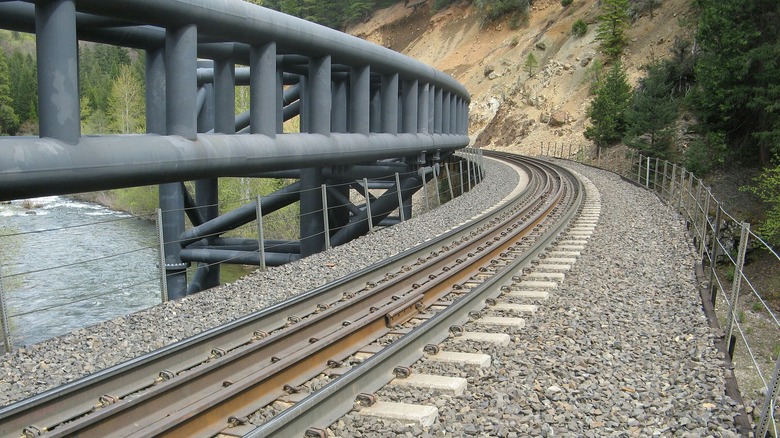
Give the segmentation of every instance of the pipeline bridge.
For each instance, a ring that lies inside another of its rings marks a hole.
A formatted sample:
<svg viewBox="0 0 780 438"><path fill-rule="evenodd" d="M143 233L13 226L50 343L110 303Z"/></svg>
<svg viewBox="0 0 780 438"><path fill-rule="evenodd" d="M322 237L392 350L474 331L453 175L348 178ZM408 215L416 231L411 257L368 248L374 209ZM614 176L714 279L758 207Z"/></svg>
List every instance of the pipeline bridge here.
<svg viewBox="0 0 780 438"><path fill-rule="evenodd" d="M449 75L395 52L337 31L239 0L33 0L0 2L0 28L36 34L39 137L0 137L0 201L158 184L159 188L167 294L172 300L219 284L219 262L279 265L342 244L367 232L371 226L410 217L412 195L438 174L440 167L454 159L454 152L467 146L469 92ZM81 135L78 54L80 40L141 50L145 53L146 135ZM278 243L272 253L254 239L222 238L222 234L298 201L300 206L300 240ZM219 177L287 178L296 182L228 213L219 214ZM236 86L249 86L250 106L248 113L235 114ZM284 133L284 121L300 116L300 132ZM351 189L366 194L364 204L349 203ZM194 262L200 267L188 282L186 268ZM182 182L195 181L193 194ZM376 197L368 189L383 191Z"/></svg>

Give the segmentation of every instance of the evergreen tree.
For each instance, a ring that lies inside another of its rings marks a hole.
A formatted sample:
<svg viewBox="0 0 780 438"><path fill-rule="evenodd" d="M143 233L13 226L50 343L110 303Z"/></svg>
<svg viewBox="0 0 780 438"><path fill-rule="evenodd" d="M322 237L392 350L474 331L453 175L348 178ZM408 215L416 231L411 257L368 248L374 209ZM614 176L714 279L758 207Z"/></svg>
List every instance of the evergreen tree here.
<svg viewBox="0 0 780 438"><path fill-rule="evenodd" d="M18 115L20 122L33 121L37 120L37 70L35 62L30 54L24 54L19 50L15 50L11 55L8 61L9 67L10 89L14 91L12 97L13 101L12 105L16 114Z"/></svg>
<svg viewBox="0 0 780 438"><path fill-rule="evenodd" d="M615 62L609 72L595 92L595 96L587 112L592 125L585 130L585 137L591 140L598 146L608 146L621 140L626 130L626 113L628 109L631 97L631 89L621 65L619 62Z"/></svg>
<svg viewBox="0 0 780 438"><path fill-rule="evenodd" d="M599 23L597 29L597 34L596 39L600 41L600 50L611 60L618 59L627 43L625 33L628 26L628 0L602 0L601 4L602 12L598 17Z"/></svg>
<svg viewBox="0 0 780 438"><path fill-rule="evenodd" d="M699 0L701 11L697 35L699 54L695 68L696 80L698 85L695 100L702 119L712 131L721 131L726 133L728 143L732 145L734 156L768 163L772 153L780 152L780 67L780 3L776 0Z"/></svg>
<svg viewBox="0 0 780 438"><path fill-rule="evenodd" d="M666 159L669 157L673 141L674 125L677 114L677 106L672 97L672 91L673 85L667 82L666 72L663 65L657 63L650 66L647 71L647 76L641 80L640 84L634 92L626 119L628 124L626 136L626 143L630 146L640 150L645 155Z"/></svg>
<svg viewBox="0 0 780 438"><path fill-rule="evenodd" d="M538 66L539 65L537 60L533 54L533 52L530 52L527 57L525 62L523 66L527 70L529 77L533 77Z"/></svg>
<svg viewBox="0 0 780 438"><path fill-rule="evenodd" d="M5 55L2 49L0 49L0 135L7 134L14 135L19 126L19 119L13 108L13 100L11 96L9 70Z"/></svg>

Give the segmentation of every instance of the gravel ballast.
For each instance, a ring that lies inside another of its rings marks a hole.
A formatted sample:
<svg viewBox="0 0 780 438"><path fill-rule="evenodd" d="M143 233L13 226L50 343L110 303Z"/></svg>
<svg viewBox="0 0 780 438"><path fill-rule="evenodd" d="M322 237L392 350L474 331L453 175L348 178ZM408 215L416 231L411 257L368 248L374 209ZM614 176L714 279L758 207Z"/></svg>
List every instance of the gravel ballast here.
<svg viewBox="0 0 780 438"><path fill-rule="evenodd" d="M18 348L0 357L0 406L17 401L181 340L344 276L425 241L495 205L517 186L520 177L515 170L491 160L486 160L486 172L491 176L462 196L398 225L383 229L328 251L282 266L254 272L237 281L177 301L173 301L89 327L37 344ZM424 205L418 192L415 202Z"/></svg>
<svg viewBox="0 0 780 438"><path fill-rule="evenodd" d="M510 332L512 342L506 347L447 341L440 347L444 350L491 354L491 368L479 369L423 360L414 365L414 372L467 378L469 384L464 394L457 397L388 385L377 392L378 400L437 406L440 417L433 426L425 427L367 418L354 411L331 426L330 431L338 437L369 436L385 437L408 436L487 436L510 437L539 436L687 436L741 436L734 420L738 407L736 402L725 395L723 357L714 346L716 334L709 328L696 287L693 253L683 220L652 193L627 183L613 174L570 163L564 164L589 178L599 190L602 204L600 220L592 237L564 281L534 314L525 315L526 328ZM463 329L477 331L481 328L468 323Z"/></svg>
<svg viewBox="0 0 780 438"><path fill-rule="evenodd" d="M493 366L480 370L422 363L414 366L416 372L466 377L469 383L464 395L454 397L395 387L379 391L380 400L433 404L440 410L437 422L427 428L366 419L353 412L330 427L339 436L496 436L505 437L568 435L585 436L738 436L734 421L737 404L724 395L723 359L714 347L715 335L702 311L694 274L694 258L683 220L652 193L625 182L613 174L570 163L564 163L591 180L599 190L602 204L601 217L595 232L565 280L537 312L526 317L526 328L512 333L510 348L444 345L446 349L491 353ZM465 196L401 225L379 231L328 252L264 272L256 272L234 283L81 330L46 342L21 348L1 357L0 404L5 405L203 331L369 265L423 241L498 202L518 183L517 173L506 166L487 161L488 178Z"/></svg>

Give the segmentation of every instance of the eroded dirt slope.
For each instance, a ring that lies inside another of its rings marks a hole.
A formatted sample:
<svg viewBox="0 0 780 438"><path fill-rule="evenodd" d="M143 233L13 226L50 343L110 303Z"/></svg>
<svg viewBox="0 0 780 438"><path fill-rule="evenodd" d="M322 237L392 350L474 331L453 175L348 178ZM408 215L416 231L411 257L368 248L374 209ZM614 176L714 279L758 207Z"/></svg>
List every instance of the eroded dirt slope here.
<svg viewBox="0 0 780 438"><path fill-rule="evenodd" d="M544 141L571 144L575 148L588 142L582 135L585 125L590 81L593 71L594 60L599 58L598 43L595 39L596 19L599 12L595 0L576 0L567 8L562 7L559 0L535 0L528 21L517 29L511 29L506 21L482 27L479 13L464 1L432 14L430 8L434 1L412 1L406 7L403 2L376 12L369 21L350 28L348 32L418 59L452 75L467 87L471 94L471 134L478 146L527 153L537 152ZM630 42L623 60L632 82L639 76L641 67L655 58L667 57L675 36L690 34L690 19L694 17L689 0L664 0L652 17L647 13L633 22L629 31ZM580 38L573 37L570 32L573 22L581 18L589 24L587 34ZM529 53L533 53L540 66L530 74L523 66Z"/></svg>

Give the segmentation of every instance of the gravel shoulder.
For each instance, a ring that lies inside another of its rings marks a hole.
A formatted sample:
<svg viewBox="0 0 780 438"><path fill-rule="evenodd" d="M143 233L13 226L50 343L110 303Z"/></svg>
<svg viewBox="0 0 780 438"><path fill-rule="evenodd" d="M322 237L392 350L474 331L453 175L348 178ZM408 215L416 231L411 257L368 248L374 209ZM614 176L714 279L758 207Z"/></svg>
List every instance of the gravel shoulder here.
<svg viewBox="0 0 780 438"><path fill-rule="evenodd" d="M430 428L380 422L351 413L330 427L335 436L488 436L509 437L532 436L706 436L729 437L740 436L734 422L738 405L724 394L723 356L713 347L717 335L710 329L701 305L694 273L694 256L683 220L671 209L662 204L654 194L627 183L613 174L567 162L563 164L589 178L600 191L602 206L599 224L582 254L560 286L535 314L526 317L526 328L512 334L509 348L444 344L446 350L489 353L493 359L491 368L479 370L437 365L424 361L414 365L415 372L436 373L467 378L469 385L464 395L457 397L386 387L377 394L380 400L435 405L439 411L438 421Z"/></svg>

